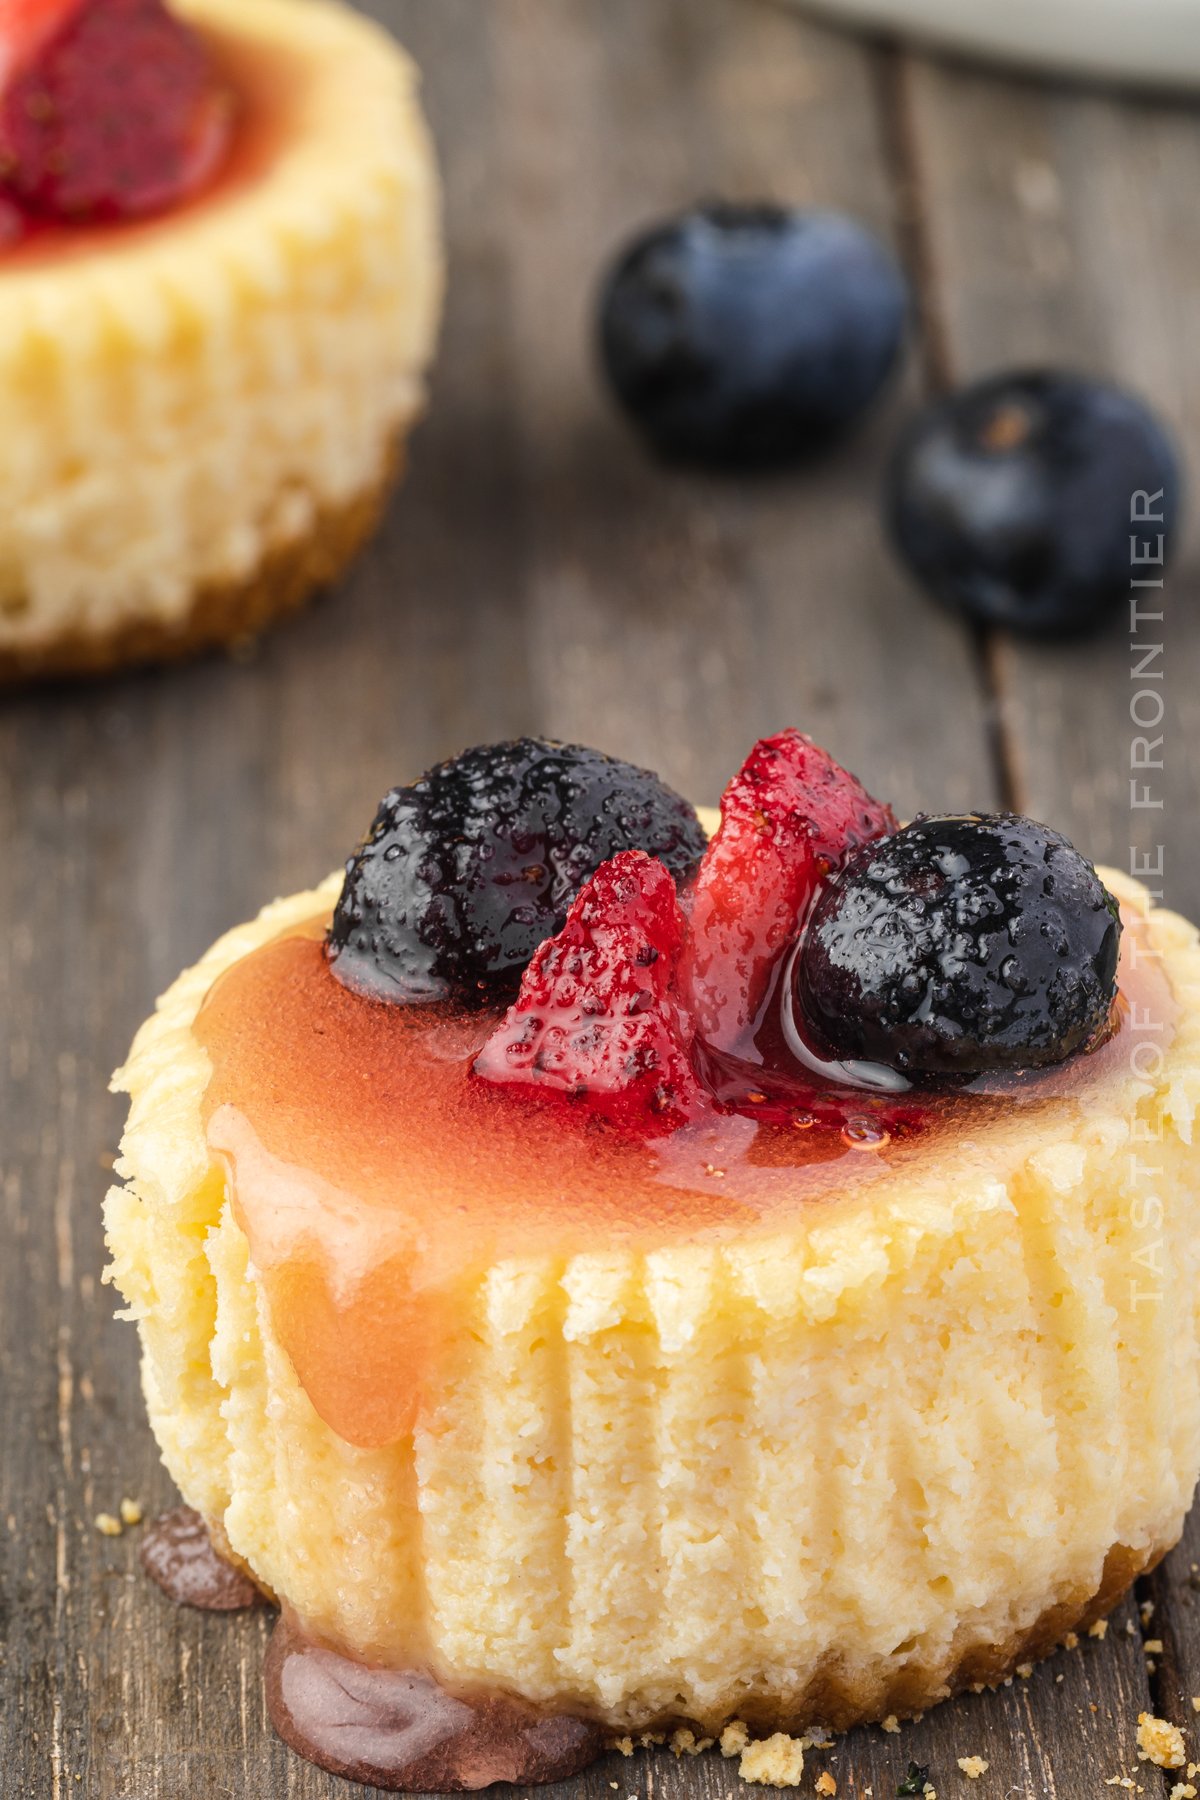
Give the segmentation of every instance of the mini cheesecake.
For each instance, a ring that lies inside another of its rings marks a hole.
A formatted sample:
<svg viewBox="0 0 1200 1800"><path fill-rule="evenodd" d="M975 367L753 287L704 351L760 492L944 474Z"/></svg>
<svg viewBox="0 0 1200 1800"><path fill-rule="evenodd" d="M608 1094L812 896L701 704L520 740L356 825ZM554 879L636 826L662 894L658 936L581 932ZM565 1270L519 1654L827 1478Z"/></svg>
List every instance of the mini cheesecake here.
<svg viewBox="0 0 1200 1800"><path fill-rule="evenodd" d="M827 962L838 949L824 917L895 857L926 853L888 814L824 763L783 792L776 769L808 742L786 733L733 783L708 851L669 802L613 808L591 793L565 885L543 782L475 788L443 864L458 907L449 913L429 859L469 786L455 765L389 797L348 875L278 903L218 942L164 997L116 1080L132 1105L106 1221L115 1279L141 1332L146 1403L169 1470L220 1546L284 1604L286 1632L369 1673L414 1671L460 1699L499 1694L618 1735L685 1724L710 1735L735 1718L762 1732L910 1715L967 1684L997 1681L1100 1615L1177 1540L1200 1466L1193 1121L1200 1090L1200 952L1193 927L1043 831L1064 903L1044 1008L1018 919L1002 980L1021 1003L987 1015L967 1078L961 1008L948 1072L910 1036L893 1067L766 1027L818 933ZM379 1762L341 1760L301 1720L299 1703L272 1706L281 1731L329 1766L382 1782ZM1095 1030L1071 1010L1088 984L1072 907L1095 913ZM970 919L964 865L943 851L947 902ZM505 869L481 901L478 871L509 858L526 871L517 895ZM1084 1036L1055 1061L1042 1014ZM1030 827L945 821L945 836ZM502 749L536 769L563 748ZM481 1786L477 1764L427 1785Z"/></svg>
<svg viewBox="0 0 1200 1800"><path fill-rule="evenodd" d="M0 252L0 396L6 421L0 475L7 502L0 525L0 679L91 672L246 639L337 575L368 536L403 460L406 436L420 412L439 308L441 274L435 170L410 62L380 28L330 0L179 0L177 13L205 46L229 109L230 127L200 186L137 217L50 216L36 206Z"/></svg>

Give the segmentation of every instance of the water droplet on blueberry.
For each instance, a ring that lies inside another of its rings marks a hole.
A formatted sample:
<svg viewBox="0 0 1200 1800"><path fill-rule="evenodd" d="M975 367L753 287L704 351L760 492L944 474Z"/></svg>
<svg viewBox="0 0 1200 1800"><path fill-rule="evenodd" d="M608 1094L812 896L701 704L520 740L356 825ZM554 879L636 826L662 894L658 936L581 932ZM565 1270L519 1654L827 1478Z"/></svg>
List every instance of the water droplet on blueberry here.
<svg viewBox="0 0 1200 1800"><path fill-rule="evenodd" d="M598 867L620 851L636 847L658 857L679 880L691 873L707 841L693 808L654 774L585 747L527 738L471 749L384 797L367 838L350 862L329 934L328 953L334 975L345 985L381 1000L418 1002L454 999L475 1005L511 998L537 945L560 930L572 899Z"/></svg>
<svg viewBox="0 0 1200 1800"><path fill-rule="evenodd" d="M916 1078L960 1077L1055 1064L1098 1039L1108 1027L1115 991L1121 927L1118 906L1091 866L1062 835L1017 814L920 818L890 837L855 851L819 898L809 921L788 999L813 1032L839 1056L884 1064ZM943 872L951 862L957 871L935 899L927 893L930 868ZM1056 876L1049 895L1043 878L1048 859ZM880 903L888 909L890 930L880 931Z"/></svg>

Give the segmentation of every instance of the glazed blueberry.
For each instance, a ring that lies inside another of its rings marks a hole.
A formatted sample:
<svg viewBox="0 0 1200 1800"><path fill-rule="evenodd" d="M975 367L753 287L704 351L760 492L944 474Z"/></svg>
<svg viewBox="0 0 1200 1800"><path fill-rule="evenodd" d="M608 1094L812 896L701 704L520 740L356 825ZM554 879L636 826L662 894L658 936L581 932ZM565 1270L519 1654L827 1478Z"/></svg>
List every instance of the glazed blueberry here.
<svg viewBox="0 0 1200 1800"><path fill-rule="evenodd" d="M688 875L705 848L705 836L693 808L651 773L590 749L534 737L472 749L384 796L367 839L347 865L346 878L329 933L328 956L334 975L345 985L380 1000L417 1003L447 999L478 1003L511 997L538 944L561 930L574 895L601 864L621 850L639 848L659 858L676 877Z"/></svg>
<svg viewBox="0 0 1200 1800"><path fill-rule="evenodd" d="M899 444L889 475L886 504L891 536L910 571L937 599L977 620L1030 633L1076 633L1098 626L1130 592L1131 576L1159 574L1158 566L1133 567L1131 536L1155 555L1160 533L1165 557L1175 545L1180 507L1181 475L1175 451L1164 429L1141 401L1106 383L1071 374L1036 371L996 376L935 401L918 416ZM1140 523L1132 496L1159 494L1162 501L1142 503ZM1162 524L1145 517L1159 512Z"/></svg>
<svg viewBox="0 0 1200 1800"><path fill-rule="evenodd" d="M858 420L876 396L897 358L907 314L907 285L894 259L876 238L853 220L837 213L797 211L770 205L720 205L693 210L648 232L626 248L607 279L600 304L599 335L602 361L617 399L650 444L663 458L727 470L763 469L792 463L818 450Z"/></svg>
<svg viewBox="0 0 1200 1800"><path fill-rule="evenodd" d="M796 1015L840 1055L884 1064L917 1078L973 1075L1057 1064L1105 1034L1113 1005L1121 928L1118 907L1091 866L1061 834L1017 814L919 818L893 835L854 851L840 875L826 886L811 916L793 978Z"/></svg>

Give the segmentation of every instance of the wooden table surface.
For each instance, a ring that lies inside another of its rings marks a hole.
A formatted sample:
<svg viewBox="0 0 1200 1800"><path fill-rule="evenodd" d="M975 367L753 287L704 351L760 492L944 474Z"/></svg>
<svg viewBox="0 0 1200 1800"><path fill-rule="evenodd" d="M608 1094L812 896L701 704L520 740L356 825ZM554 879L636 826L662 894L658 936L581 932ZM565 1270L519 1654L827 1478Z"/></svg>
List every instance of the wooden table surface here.
<svg viewBox="0 0 1200 1800"><path fill-rule="evenodd" d="M1199 465L1200 115L1185 106L1006 81L847 38L759 0L381 0L374 6L421 60L447 182L450 300L431 413L384 531L341 591L266 640L252 658L7 699L0 705L0 1320L1 1791L6 1800L195 1800L362 1795L285 1753L265 1724L259 1675L266 1620L177 1613L136 1573L137 1531L103 1538L92 1518L134 1495L150 1513L173 1499L142 1414L133 1335L104 1287L100 1203L123 1112L104 1084L157 993L220 932L276 894L309 885L345 856L386 787L467 743L538 729L649 762L695 798L711 802L756 735L795 722L906 811L1014 803L1064 828L1093 855L1125 864L1131 845L1164 845L1167 900L1200 913L1200 622L1194 549L1172 575L1165 621L1138 640L1167 643L1164 808L1130 813L1130 636L1123 622L1093 645L1046 649L975 637L908 590L880 539L877 498L881 464L900 418L925 390L1000 364L1050 359L1118 374L1159 403ZM610 412L590 365L589 312L598 265L627 231L666 209L716 194L829 203L855 211L898 245L917 281L921 315L905 377L864 436L812 473L750 485L671 475L648 465ZM1006 1690L953 1702L897 1735L861 1730L810 1760L805 1787L827 1766L843 1795L892 1796L910 1758L928 1765L939 1795L1097 1797L1115 1775L1156 1796L1165 1777L1135 1759L1135 1715L1148 1707L1183 1724L1199 1761L1200 1526L1158 1571L1114 1617L1107 1638L1061 1654ZM580 1784L590 1797L731 1794L735 1765L660 1755L602 1761ZM974 1784L955 1765L971 1753L990 1764Z"/></svg>

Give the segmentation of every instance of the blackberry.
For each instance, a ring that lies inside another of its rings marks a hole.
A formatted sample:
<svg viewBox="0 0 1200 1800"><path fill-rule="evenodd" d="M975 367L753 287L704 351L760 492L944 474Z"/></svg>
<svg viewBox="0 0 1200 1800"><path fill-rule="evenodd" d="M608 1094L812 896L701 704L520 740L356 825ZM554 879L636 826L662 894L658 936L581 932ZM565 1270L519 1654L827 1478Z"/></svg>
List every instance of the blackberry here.
<svg viewBox="0 0 1200 1800"><path fill-rule="evenodd" d="M328 954L334 975L345 985L382 1001L425 1002L449 999L478 1003L510 999L538 944L561 930L573 897L601 864L621 850L637 848L659 858L677 879L688 875L705 849L705 836L693 808L652 773L584 747L536 738L470 749L384 797L367 838L349 862L329 935Z"/></svg>
<svg viewBox="0 0 1200 1800"><path fill-rule="evenodd" d="M892 836L857 849L814 906L796 968L795 997L800 1016L840 1055L882 1063L917 1077L966 1076L1056 1064L1100 1037L1106 1028L1115 994L1121 924L1117 904L1090 865L1061 834L1017 814L921 817Z"/></svg>
<svg viewBox="0 0 1200 1800"><path fill-rule="evenodd" d="M893 257L869 231L848 216L769 205L724 205L697 208L655 227L629 244L608 277L600 302L599 339L602 362L617 399L652 447L664 458L728 470L764 469L793 463L820 449L857 421L874 400L900 353L908 307L906 283Z"/></svg>

